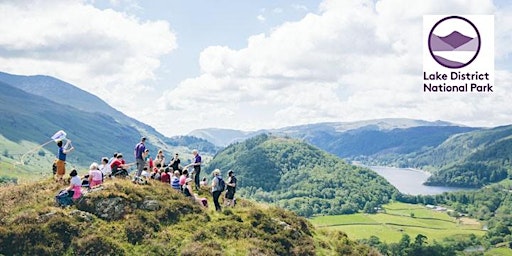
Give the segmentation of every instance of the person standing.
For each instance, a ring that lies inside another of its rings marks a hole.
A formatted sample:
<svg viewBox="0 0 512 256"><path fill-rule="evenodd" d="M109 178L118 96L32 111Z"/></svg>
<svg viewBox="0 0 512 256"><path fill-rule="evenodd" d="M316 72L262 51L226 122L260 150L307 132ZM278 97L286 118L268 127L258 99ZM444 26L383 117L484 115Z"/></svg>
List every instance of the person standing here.
<svg viewBox="0 0 512 256"><path fill-rule="evenodd" d="M223 182L221 181L222 179L221 174L219 169L215 169L213 172L212 187L211 186L212 190L213 199L216 211L221 211L221 206L219 202L219 198L223 190L222 185Z"/></svg>
<svg viewBox="0 0 512 256"><path fill-rule="evenodd" d="M146 138L142 137L140 142L135 146L134 151L134 155L136 160L137 170L136 174L133 180L135 182L137 178L140 178L141 174L146 163L145 158L145 153L146 149L145 144Z"/></svg>
<svg viewBox="0 0 512 256"><path fill-rule="evenodd" d="M58 159L56 163L56 181L59 182L63 182L63 177L65 174L65 170L66 158L67 154L74 150L74 148L71 144L71 140L67 140L66 144L63 147L63 143L62 140L61 140L56 143L59 148L57 157Z"/></svg>
<svg viewBox="0 0 512 256"><path fill-rule="evenodd" d="M229 176L226 184L227 190L226 194L225 195L226 202L226 206L234 206L235 204L234 197L236 190L237 180L232 170L229 170L228 172L228 176Z"/></svg>
<svg viewBox="0 0 512 256"><path fill-rule="evenodd" d="M200 180L201 164L202 160L200 155L198 154L198 150L194 149L192 152L194 157L194 161L192 165L193 165L194 171L194 180L197 192L199 190L200 186Z"/></svg>

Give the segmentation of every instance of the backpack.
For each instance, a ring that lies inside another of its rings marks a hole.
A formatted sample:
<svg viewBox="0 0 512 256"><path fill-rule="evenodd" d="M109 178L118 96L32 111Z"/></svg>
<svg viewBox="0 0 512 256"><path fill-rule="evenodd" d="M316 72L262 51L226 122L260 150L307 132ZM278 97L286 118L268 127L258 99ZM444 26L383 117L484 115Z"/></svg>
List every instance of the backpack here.
<svg viewBox="0 0 512 256"><path fill-rule="evenodd" d="M56 202L58 206L63 207L69 206L74 204L72 197L74 193L72 191L68 191L65 189L64 189L60 191L59 192L55 197Z"/></svg>
<svg viewBox="0 0 512 256"><path fill-rule="evenodd" d="M226 186L225 182L221 177L217 176L218 181L217 186L217 191L223 192L225 190Z"/></svg>

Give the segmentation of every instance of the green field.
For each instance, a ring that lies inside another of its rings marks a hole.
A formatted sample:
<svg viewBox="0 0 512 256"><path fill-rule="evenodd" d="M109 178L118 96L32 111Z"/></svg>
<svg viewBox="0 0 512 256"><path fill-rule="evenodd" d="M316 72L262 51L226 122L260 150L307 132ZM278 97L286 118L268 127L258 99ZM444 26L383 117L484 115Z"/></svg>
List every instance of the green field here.
<svg viewBox="0 0 512 256"><path fill-rule="evenodd" d="M450 216L445 212L441 212L429 209L421 205L417 205L401 203L392 203L382 206L386 213L369 214L357 213L359 214L328 216L320 216L309 219L317 228L336 229L340 230L348 234L349 238L354 239L361 239L368 238L373 235L379 237L380 240L388 243L393 242L398 242L401 238L403 234L407 234L413 238L420 234L427 236L429 241L437 240L439 241L446 237L474 234L480 237L486 233L481 229L481 224L471 219L464 219L458 220Z"/></svg>

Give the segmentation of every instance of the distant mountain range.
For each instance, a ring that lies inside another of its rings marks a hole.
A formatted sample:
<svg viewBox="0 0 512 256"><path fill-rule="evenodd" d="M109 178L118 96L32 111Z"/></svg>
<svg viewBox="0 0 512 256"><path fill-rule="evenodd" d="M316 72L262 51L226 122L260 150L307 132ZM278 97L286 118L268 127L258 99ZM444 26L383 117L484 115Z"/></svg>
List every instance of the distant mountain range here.
<svg viewBox="0 0 512 256"><path fill-rule="evenodd" d="M469 186L476 187L497 181L507 176L507 164L510 160L506 153L512 132L512 128L507 126L490 129L463 126L443 121L429 121L398 118L379 119L354 122L332 122L311 124L256 131L244 131L217 128L196 130L185 136L165 137L150 126L129 117L111 107L100 99L70 84L48 76L22 76L0 73L0 133L5 139L20 145L26 141L41 144L47 141L58 130L65 130L77 150L68 156L71 163L86 166L94 161L99 161L101 156L109 156L114 152L123 152L129 162L134 160L132 155L133 147L143 135L149 138L148 145L152 153L161 148L168 152L189 152L194 147L207 155L213 156L223 147L263 134L299 139L344 159L371 164L424 168L434 173L429 184L442 185ZM2 161L12 153L6 148L0 148ZM52 152L51 158L56 151L56 146L52 143L44 148Z"/></svg>
<svg viewBox="0 0 512 256"><path fill-rule="evenodd" d="M434 147L440 144L452 135L477 129L442 121L429 122L429 121L395 118L390 118L353 122L336 122L312 124L288 127L277 129L262 130L250 132L224 129L203 129L192 131L189 135L202 138L220 146L239 141L264 133L270 133L275 135L292 137L306 141L318 147L343 158L351 158L359 156L377 156L382 154L399 153L408 153L429 147Z"/></svg>

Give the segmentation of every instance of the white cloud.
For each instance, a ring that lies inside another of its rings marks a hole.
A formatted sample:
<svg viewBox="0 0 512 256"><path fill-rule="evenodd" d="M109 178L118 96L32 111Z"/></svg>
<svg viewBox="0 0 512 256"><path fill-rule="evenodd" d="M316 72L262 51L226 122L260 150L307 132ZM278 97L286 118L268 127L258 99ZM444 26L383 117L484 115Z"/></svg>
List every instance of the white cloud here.
<svg viewBox="0 0 512 256"><path fill-rule="evenodd" d="M466 14L493 14L495 10L491 1L443 1L439 0L410 4L397 0L365 1L333 1L322 2L319 14L309 13L301 21L285 23L266 34L261 34L250 37L246 48L238 50L213 45L203 51L200 58L201 76L185 80L176 88L166 92L160 101L165 107L162 112L177 118L177 125L172 128L163 124L158 124L163 132L170 133L206 127L225 127L250 130L324 121L346 121L390 117L404 117L434 120L441 119L473 125L490 125L509 122L511 116L507 114L508 102L503 95L510 95L512 88L505 85L511 82L510 71L498 71L499 77L496 81L496 92L491 94L444 94L424 93L421 80L422 64L422 15L427 14L461 13ZM504 20L511 16L509 9L496 12L497 19ZM504 34L497 46L510 45L511 38ZM171 97L181 99L178 101L166 101ZM497 28L510 32L510 28ZM192 124L186 125L193 120L197 120Z"/></svg>
<svg viewBox="0 0 512 256"><path fill-rule="evenodd" d="M51 0L47 1L17 1L0 3L0 14L2 18L0 25L0 52L0 70L17 74L44 74L54 76L76 85L101 97L109 103L128 112L134 112L129 107L129 100L137 97L140 92L151 90L147 83L153 79L155 70L159 67L161 57L177 47L175 36L166 21L144 21L125 13L117 12L111 9L100 10L82 1L64 1ZM106 96L122 91L123 100L113 96Z"/></svg>
<svg viewBox="0 0 512 256"><path fill-rule="evenodd" d="M167 135L182 134L197 128L220 127L251 130L325 121L351 121L376 118L402 117L459 122L471 125L493 125L509 123L511 118L507 96L512 93L512 78L510 66L497 66L495 92L486 94L445 94L423 93L421 76L422 68L422 15L427 14L494 14L496 27L496 60L510 64L510 45L512 41L512 6L495 8L491 1L435 0L405 4L403 0L324 1L315 13L308 13L298 22L286 22L265 33L249 36L246 48L234 49L224 46L210 46L202 51L198 60L202 74L185 80L164 92L156 92L152 87L162 57L177 47L176 38L167 21L146 21L129 14L110 9L100 10L87 3L92 1L25 1L0 2L0 53L0 70L17 74L45 74L57 77L94 93L122 111L151 125ZM151 107L137 103L142 95L155 98L162 94ZM136 0L113 1L117 5L137 4ZM257 19L264 22L263 9ZM122 91L122 101L116 95Z"/></svg>

